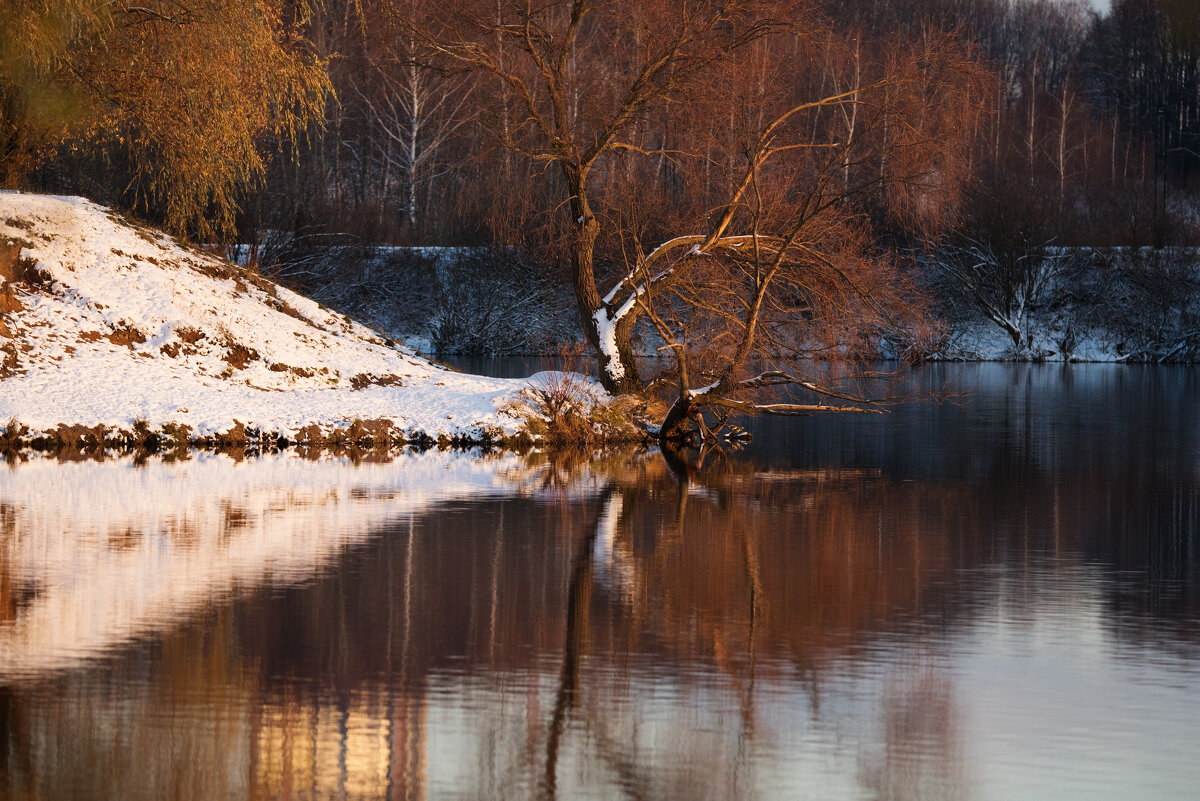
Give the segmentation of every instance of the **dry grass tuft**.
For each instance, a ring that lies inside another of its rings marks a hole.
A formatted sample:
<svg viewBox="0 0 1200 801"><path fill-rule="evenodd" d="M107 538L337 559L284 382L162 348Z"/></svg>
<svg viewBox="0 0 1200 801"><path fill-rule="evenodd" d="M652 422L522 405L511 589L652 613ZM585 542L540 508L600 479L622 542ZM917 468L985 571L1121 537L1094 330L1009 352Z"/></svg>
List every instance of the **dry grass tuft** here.
<svg viewBox="0 0 1200 801"><path fill-rule="evenodd" d="M28 427L21 423L15 418L11 418L0 433L0 451L8 451L19 450L23 444L23 440L29 432Z"/></svg>
<svg viewBox="0 0 1200 801"><path fill-rule="evenodd" d="M567 448L594 448L615 442L637 441L644 438L644 432L627 413L634 407L627 398L606 402L599 397L595 386L579 373L553 372L521 391L522 399L511 407L508 412L524 419L526 431L535 440L552 449Z"/></svg>

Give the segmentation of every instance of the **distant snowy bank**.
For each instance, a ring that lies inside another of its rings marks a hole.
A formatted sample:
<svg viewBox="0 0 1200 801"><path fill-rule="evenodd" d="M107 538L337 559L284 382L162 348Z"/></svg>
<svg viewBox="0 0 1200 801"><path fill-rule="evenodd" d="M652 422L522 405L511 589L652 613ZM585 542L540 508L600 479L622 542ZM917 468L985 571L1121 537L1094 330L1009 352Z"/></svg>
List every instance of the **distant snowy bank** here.
<svg viewBox="0 0 1200 801"><path fill-rule="evenodd" d="M1189 247L1062 247L1024 242L1002 250L989 245L948 246L922 257L930 286L940 303L949 334L936 359L1161 363L1194 363L1200 360L1200 249Z"/></svg>
<svg viewBox="0 0 1200 801"><path fill-rule="evenodd" d="M919 276L933 296L947 332L940 348L925 355L933 360L1128 362L1195 362L1200 360L1200 248L1059 248L1048 243L1022 242L1002 252L991 246L945 246L939 251L914 255ZM424 353L477 356L554 354L557 344L580 340L572 288L555 284L556 272L521 262L514 253L477 247L393 247L346 244L345 238L305 237L269 230L254 246L241 246L232 252L238 259L263 263L266 271L318 301ZM643 355L653 357L661 341L642 343Z"/></svg>

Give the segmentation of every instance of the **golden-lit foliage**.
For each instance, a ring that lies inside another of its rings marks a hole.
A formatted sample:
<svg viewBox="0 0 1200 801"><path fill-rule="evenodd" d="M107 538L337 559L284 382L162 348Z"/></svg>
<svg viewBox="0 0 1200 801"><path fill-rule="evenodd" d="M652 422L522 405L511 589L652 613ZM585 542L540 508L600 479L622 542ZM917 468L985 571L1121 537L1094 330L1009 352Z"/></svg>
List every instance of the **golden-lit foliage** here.
<svg viewBox="0 0 1200 801"><path fill-rule="evenodd" d="M206 239L233 232L237 195L263 177L265 166L261 148L267 139L296 140L320 114L329 87L322 64L306 45L301 32L308 6L279 0L182 0L147 0L136 5L95 0L58 0L50 3L8 0L0 19L0 181L15 186L29 170L61 148L96 146L111 158L128 158L134 178L129 190L136 200L157 204L171 229Z"/></svg>

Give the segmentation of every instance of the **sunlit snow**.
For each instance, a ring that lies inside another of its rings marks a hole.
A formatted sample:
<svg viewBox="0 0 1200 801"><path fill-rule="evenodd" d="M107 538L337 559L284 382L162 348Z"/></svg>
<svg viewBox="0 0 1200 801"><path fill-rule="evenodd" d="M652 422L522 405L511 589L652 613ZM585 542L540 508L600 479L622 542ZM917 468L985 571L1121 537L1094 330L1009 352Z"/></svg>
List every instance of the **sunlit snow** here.
<svg viewBox="0 0 1200 801"><path fill-rule="evenodd" d="M288 435L312 423L327 426L385 417L403 431L420 431L433 436L515 432L521 422L501 411L526 382L458 374L433 364L356 323L243 269L130 223L86 199L3 192L0 196L0 243L15 243L0 281L0 292L20 306L5 314L0 332L0 364L7 358L6 377L0 384L0 422L15 419L39 432L61 424L104 425L127 428L135 422L185 424L198 436L243 426Z"/></svg>

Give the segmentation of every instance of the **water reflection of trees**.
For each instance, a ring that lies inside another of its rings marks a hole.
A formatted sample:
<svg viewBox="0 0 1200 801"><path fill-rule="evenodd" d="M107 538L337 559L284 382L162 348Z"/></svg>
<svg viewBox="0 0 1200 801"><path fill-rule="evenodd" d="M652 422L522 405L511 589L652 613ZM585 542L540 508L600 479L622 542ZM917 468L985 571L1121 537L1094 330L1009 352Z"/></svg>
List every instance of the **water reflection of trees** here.
<svg viewBox="0 0 1200 801"><path fill-rule="evenodd" d="M675 470L674 482L642 479L637 487L615 485L605 498L597 521L579 542L570 581L562 673L547 740L544 791L553 798L557 789L561 743L567 720L576 713L585 735L626 792L635 797L734 798L753 788L756 760L747 757L756 740L773 738L769 727L758 723L757 683L772 688L795 676L820 676L822 661L854 653L867 633L894 616L919 610L938 592L927 585L948 566L946 532L921 532L923 493L899 490L880 476L853 472L765 473L724 463L718 471L696 475ZM711 664L726 680L740 718L728 741L734 755L714 755L676 785L649 770L638 771L638 747L630 744L628 715L612 720L605 700L580 703L585 692L619 697L621 681L600 666L583 678L580 667L588 653L604 666L618 661L617 677L630 670L629 654L646 655L685 671ZM948 702L940 717L922 717L928 745L937 746L932 761L953 775L959 769L947 759L960 755ZM880 796L894 798L905 785L895 779L912 768L886 758L867 783L884 780ZM888 723L886 754L892 755L890 740L907 732ZM921 761L930 749L906 743ZM963 797L961 784L943 797ZM587 610L597 605L607 608L599 616Z"/></svg>
<svg viewBox="0 0 1200 801"><path fill-rule="evenodd" d="M710 458L702 469L681 470L656 453L601 462L535 460L510 470L521 495L449 506L393 521L375 536L361 539L305 584L259 588L96 668L9 690L0 699L0 722L10 747L0 750L0 783L10 797L66 797L83 785L106 797L140 798L241 797L424 797L444 788L452 765L455 791L479 797L568 796L581 792L653 798L767 797L788 772L825 760L797 730L842 732L853 745L841 758L860 790L879 798L963 798L970 792L952 675L941 667L944 642L1002 593L1010 616L1035 615L1046 593L1098 593L1105 604L1139 604L1136 597L1114 600L1112 584L1095 581L1088 560L1143 564L1194 593L1196 556L1184 547L1196 531L1196 493L1176 487L1165 511L1148 513L1119 483L1052 483L1014 500L1006 489L952 481L898 481L881 470L765 469L736 458ZM1180 602L1149 591L1140 614L1174 627ZM1162 529L1139 544L1130 524L1138 519ZM1196 642L1177 627L1159 636ZM850 676L862 691L829 681Z"/></svg>
<svg viewBox="0 0 1200 801"><path fill-rule="evenodd" d="M222 795L253 797L345 795L421 797L432 779L430 731L458 715L466 729L454 735L469 757L464 780L480 794L569 795L583 787L611 786L642 797L716 797L754 791L754 765L780 759L778 725L763 723L756 687L787 688L798 675L817 677L822 662L861 650L871 631L899 615L913 615L939 595L933 578L949 565L951 548L945 532L923 532L921 522L941 495L895 485L878 475L853 473L772 474L730 465L681 480L658 455L604 465L534 464L520 482L543 482L534 496L464 504L397 521L379 535L353 547L308 584L261 588L106 664L7 692L3 714L16 743L0 766L10 797L64 797L86 785L109 797L183 798ZM693 701L640 711L634 698L656 686ZM145 764L146 776L129 776L129 764ZM731 701L736 720L715 712ZM175 721L163 739L162 714Z"/></svg>
<svg viewBox="0 0 1200 801"><path fill-rule="evenodd" d="M864 756L861 768L861 782L873 797L882 801L956 801L971 796L952 682L930 665L916 665L889 680L883 696L883 736L873 752Z"/></svg>

